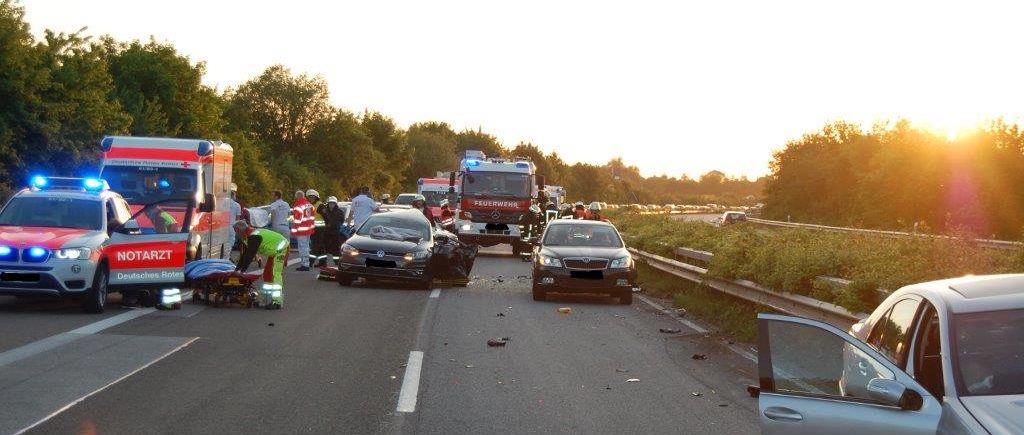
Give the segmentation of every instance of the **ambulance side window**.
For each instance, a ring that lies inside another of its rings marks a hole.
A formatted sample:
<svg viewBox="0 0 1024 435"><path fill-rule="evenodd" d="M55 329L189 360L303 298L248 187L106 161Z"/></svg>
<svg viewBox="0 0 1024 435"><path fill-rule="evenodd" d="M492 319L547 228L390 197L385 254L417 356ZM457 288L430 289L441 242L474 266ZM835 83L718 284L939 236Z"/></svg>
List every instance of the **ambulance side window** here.
<svg viewBox="0 0 1024 435"><path fill-rule="evenodd" d="M119 218L114 206L113 201L109 199L104 202L105 220L106 218L108 232L117 226L123 223Z"/></svg>

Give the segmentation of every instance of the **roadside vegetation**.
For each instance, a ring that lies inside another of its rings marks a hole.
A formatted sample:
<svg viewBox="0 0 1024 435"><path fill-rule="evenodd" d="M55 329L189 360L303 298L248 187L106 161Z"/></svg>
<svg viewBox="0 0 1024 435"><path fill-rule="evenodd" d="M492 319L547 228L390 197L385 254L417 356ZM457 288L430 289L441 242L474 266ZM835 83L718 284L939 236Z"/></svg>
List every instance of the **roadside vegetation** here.
<svg viewBox="0 0 1024 435"><path fill-rule="evenodd" d="M1020 272L1024 266L1024 253L1020 250L1000 250L980 247L968 238L954 239L903 239L810 231L797 229L768 229L751 224L743 224L719 227L702 222L685 222L673 220L667 216L613 213L610 218L625 236L628 246L671 258L673 248L679 246L708 251L716 254L707 266L709 275L721 278L750 280L771 289L805 295L842 306L855 312L869 312L884 298L876 289L895 290L908 284L965 275ZM840 288L830 286L817 280L820 275L852 280L851 285Z"/></svg>

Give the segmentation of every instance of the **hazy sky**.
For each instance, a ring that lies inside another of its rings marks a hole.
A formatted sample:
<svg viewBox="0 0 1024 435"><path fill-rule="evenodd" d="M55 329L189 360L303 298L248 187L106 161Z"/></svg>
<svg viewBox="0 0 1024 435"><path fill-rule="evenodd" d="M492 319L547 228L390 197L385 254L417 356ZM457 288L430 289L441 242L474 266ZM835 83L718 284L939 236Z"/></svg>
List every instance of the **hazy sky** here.
<svg viewBox="0 0 1024 435"><path fill-rule="evenodd" d="M902 116L945 130L970 126L978 120L999 116L1018 122L1024 110L1024 69L1021 59L1023 5L1019 2L801 1L600 2L524 1L259 1L25 0L27 19L38 36L44 28L71 32L88 25L90 34L168 41L193 60L207 62L207 83L221 88L238 85L276 62L299 72L321 74L329 83L334 104L359 113L366 107L393 117L402 125L429 120L447 121L456 129L481 127L509 146L527 140L547 151L557 151L567 160L600 163L618 155L647 174L696 175L711 169L751 176L766 174L772 150L830 120L845 119L865 123Z"/></svg>

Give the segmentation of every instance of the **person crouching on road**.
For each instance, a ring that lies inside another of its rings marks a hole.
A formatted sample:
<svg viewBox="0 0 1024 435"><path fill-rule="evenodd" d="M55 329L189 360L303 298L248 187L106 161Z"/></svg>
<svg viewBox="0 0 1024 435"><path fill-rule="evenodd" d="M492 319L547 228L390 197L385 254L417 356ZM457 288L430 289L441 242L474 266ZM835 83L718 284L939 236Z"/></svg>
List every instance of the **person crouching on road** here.
<svg viewBox="0 0 1024 435"><path fill-rule="evenodd" d="M335 196L328 197L326 205L320 207L319 212L324 219L323 236L322 240L326 254L331 258L333 263L337 266L340 260L341 232L341 228L345 220L345 211L338 206L338 201Z"/></svg>
<svg viewBox="0 0 1024 435"><path fill-rule="evenodd" d="M238 237L241 241L242 252L235 270L245 272L257 255L267 256L263 276L263 284L261 288L261 304L268 309L283 309L283 269L287 257L289 244L288 239L276 232L265 229L256 229L252 227L245 221L236 221L233 226Z"/></svg>
<svg viewBox="0 0 1024 435"><path fill-rule="evenodd" d="M310 236L312 235L314 227L314 210L312 206L306 198L306 194L301 191L296 191L294 196L295 200L291 209L293 226L291 228L291 236L296 239L300 263L299 271L309 271L310 256Z"/></svg>

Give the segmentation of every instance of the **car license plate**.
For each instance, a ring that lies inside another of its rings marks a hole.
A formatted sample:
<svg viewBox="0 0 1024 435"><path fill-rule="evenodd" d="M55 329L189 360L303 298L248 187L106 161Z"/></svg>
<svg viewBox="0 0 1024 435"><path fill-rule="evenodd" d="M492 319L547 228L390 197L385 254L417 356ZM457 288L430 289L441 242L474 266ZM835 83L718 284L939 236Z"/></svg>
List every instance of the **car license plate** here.
<svg viewBox="0 0 1024 435"><path fill-rule="evenodd" d="M240 279L236 277L227 278L226 285L234 286L238 286L241 285Z"/></svg>

